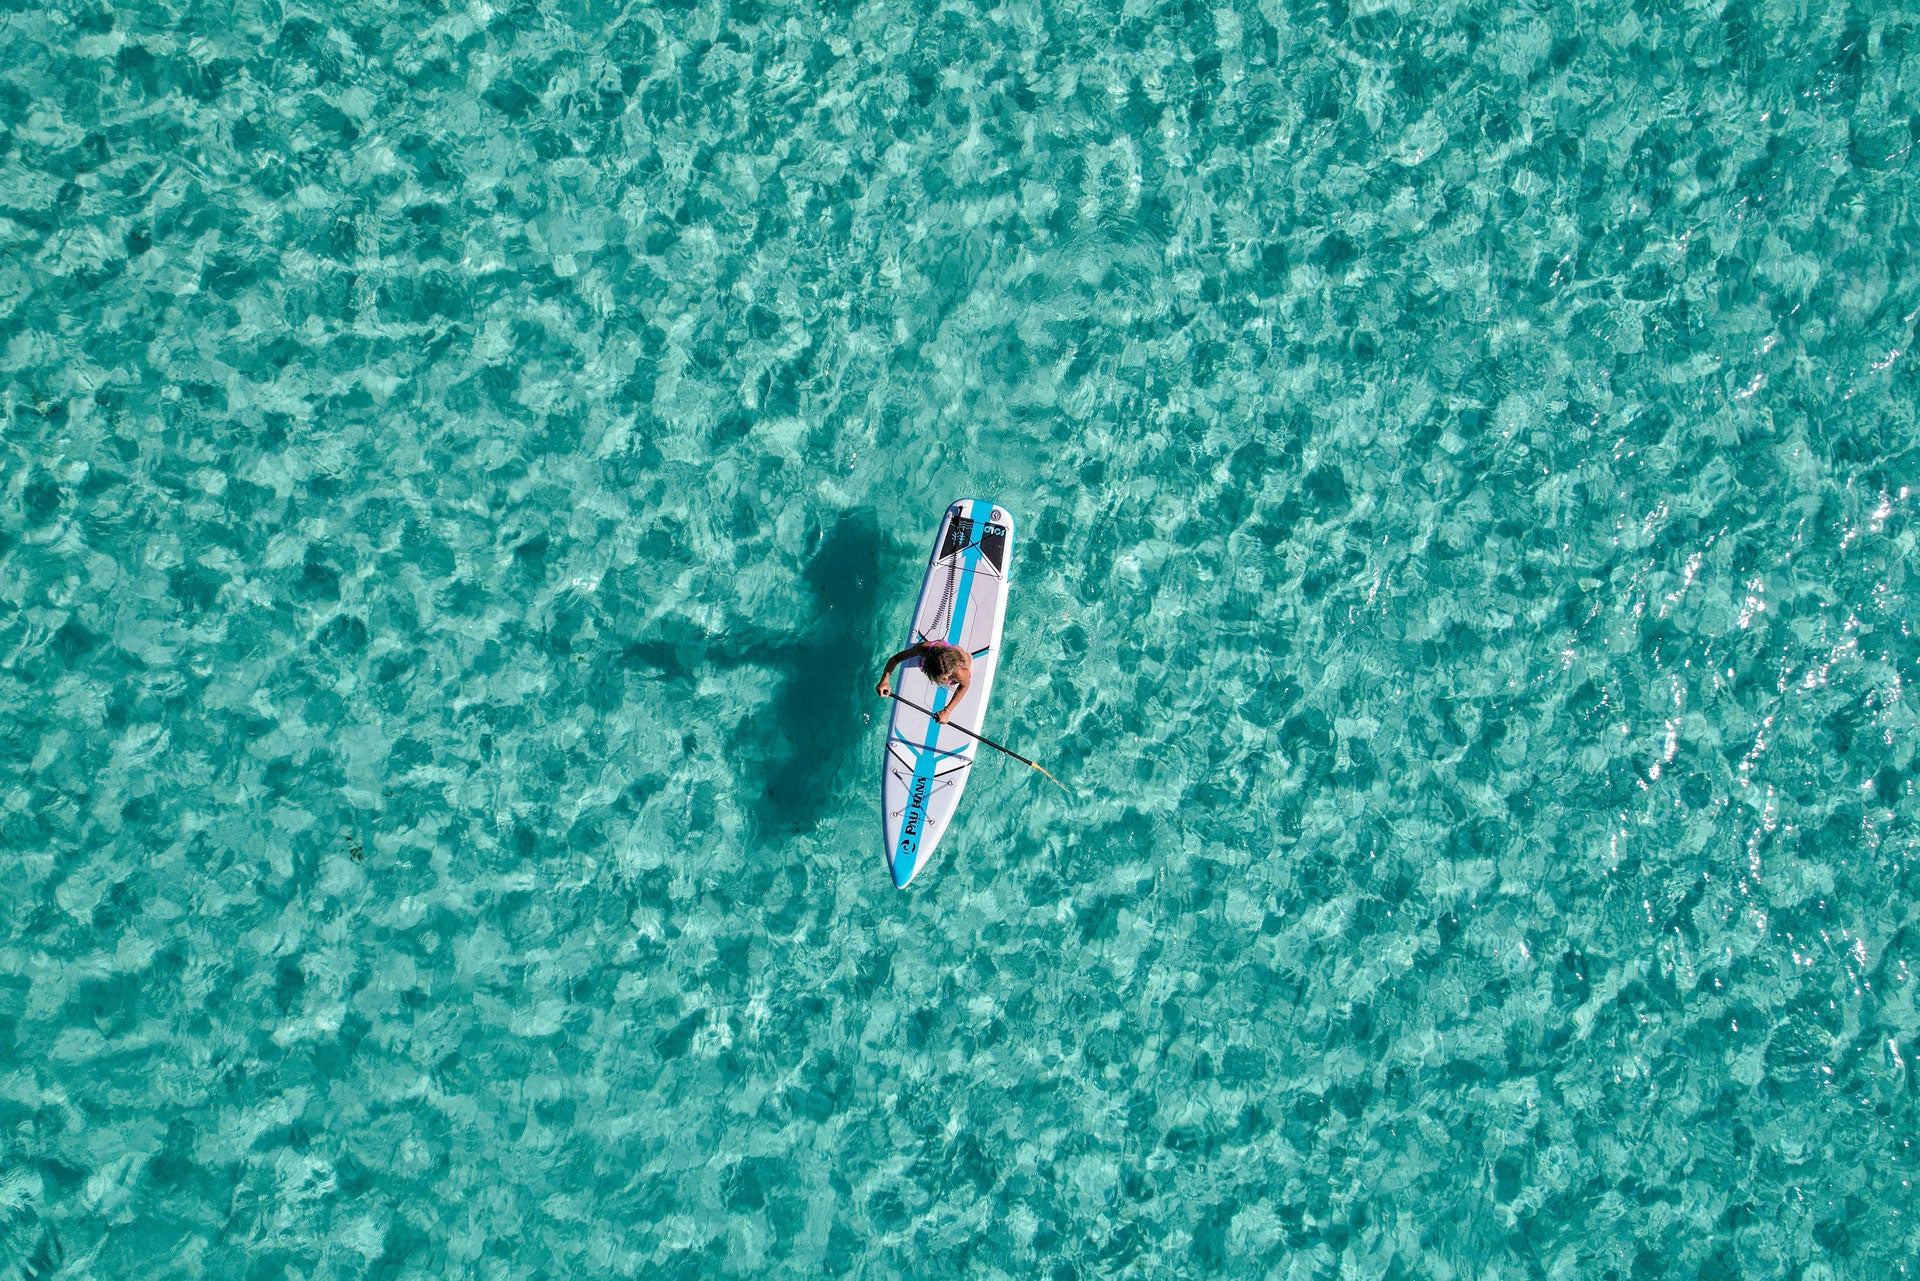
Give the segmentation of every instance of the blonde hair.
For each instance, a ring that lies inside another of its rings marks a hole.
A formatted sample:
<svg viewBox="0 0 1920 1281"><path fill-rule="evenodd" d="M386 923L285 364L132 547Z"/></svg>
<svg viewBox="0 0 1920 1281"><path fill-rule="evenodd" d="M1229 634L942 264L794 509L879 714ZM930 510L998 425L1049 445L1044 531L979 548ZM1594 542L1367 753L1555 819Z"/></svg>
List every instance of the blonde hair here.
<svg viewBox="0 0 1920 1281"><path fill-rule="evenodd" d="M957 673L961 666L963 654L958 648L945 645L929 645L922 661L923 669L930 679L938 680Z"/></svg>

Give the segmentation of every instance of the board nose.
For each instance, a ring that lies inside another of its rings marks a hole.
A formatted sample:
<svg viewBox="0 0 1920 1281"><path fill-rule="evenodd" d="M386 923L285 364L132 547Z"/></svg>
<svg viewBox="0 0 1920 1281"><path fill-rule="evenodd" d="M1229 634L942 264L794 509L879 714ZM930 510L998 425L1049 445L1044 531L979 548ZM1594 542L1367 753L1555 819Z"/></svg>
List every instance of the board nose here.
<svg viewBox="0 0 1920 1281"><path fill-rule="evenodd" d="M904 889L912 878L916 869L912 865L912 861L906 858L897 857L891 863L890 870L896 888Z"/></svg>

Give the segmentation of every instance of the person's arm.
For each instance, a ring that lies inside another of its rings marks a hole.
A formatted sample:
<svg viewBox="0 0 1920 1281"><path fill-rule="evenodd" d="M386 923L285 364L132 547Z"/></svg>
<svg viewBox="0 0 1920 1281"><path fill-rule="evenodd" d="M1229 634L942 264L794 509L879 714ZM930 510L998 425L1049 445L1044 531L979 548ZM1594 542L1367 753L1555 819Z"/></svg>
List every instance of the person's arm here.
<svg viewBox="0 0 1920 1281"><path fill-rule="evenodd" d="M924 645L918 643L894 655L887 661L880 680L876 688L878 694L883 697L889 697L892 693L889 679L892 672L900 663L921 655L924 651Z"/></svg>
<svg viewBox="0 0 1920 1281"><path fill-rule="evenodd" d="M963 669L958 678L958 683L952 696L941 710L933 718L941 724L948 724L954 709L965 695L970 685L970 669Z"/></svg>

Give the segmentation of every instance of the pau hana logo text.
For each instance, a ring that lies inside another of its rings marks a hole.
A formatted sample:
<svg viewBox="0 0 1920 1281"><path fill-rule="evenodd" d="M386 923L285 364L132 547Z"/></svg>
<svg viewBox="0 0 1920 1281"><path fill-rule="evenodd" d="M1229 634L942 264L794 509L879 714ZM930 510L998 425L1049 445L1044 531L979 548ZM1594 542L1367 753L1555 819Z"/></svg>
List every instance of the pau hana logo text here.
<svg viewBox="0 0 1920 1281"><path fill-rule="evenodd" d="M931 779L925 776L915 776L906 815L902 830L900 848L902 853L911 853L917 850L918 839L925 816L926 801L930 790Z"/></svg>

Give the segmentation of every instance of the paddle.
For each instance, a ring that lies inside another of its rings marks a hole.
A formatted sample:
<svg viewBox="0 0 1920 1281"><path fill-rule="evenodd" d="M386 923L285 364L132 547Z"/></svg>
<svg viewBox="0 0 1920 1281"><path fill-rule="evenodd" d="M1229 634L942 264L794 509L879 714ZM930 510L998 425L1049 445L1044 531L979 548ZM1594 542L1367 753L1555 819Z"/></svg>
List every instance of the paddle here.
<svg viewBox="0 0 1920 1281"><path fill-rule="evenodd" d="M961 726L948 723L944 727L958 731L1023 763L1047 777L1071 796L1073 792L1048 771L1031 760L994 741ZM889 691L889 697L931 717L936 715L933 711L901 696L897 691Z"/></svg>

